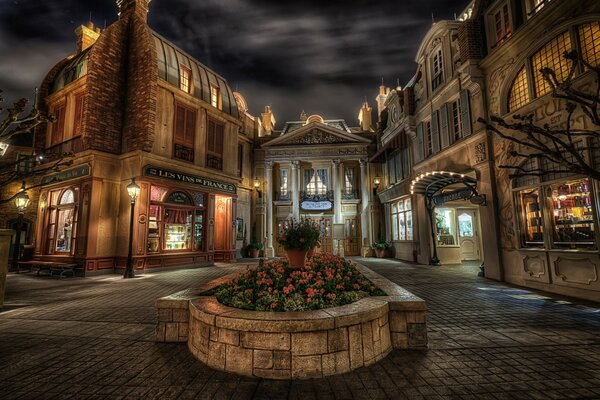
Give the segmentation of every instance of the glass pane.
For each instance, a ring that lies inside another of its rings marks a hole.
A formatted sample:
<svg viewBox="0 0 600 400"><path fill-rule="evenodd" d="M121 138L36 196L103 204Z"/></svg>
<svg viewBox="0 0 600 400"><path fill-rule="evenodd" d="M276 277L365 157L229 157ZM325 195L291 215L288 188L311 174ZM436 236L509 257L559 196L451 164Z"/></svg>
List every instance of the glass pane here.
<svg viewBox="0 0 600 400"><path fill-rule="evenodd" d="M196 214L194 228L194 246L195 251L203 251L203 212L198 210L197 209Z"/></svg>
<svg viewBox="0 0 600 400"><path fill-rule="evenodd" d="M405 210L411 210L411 201L410 199L406 199L405 202Z"/></svg>
<svg viewBox="0 0 600 400"><path fill-rule="evenodd" d="M60 191L56 190L58 191L55 191L51 192L51 200L50 204L53 205L54 205L58 204L58 197L60 193Z"/></svg>
<svg viewBox="0 0 600 400"><path fill-rule="evenodd" d="M538 247L543 246L544 239L543 234L544 230L539 192L537 189L528 189L517 192L518 212L518 216L521 235L521 245L525 247Z"/></svg>
<svg viewBox="0 0 600 400"><path fill-rule="evenodd" d="M60 201L60 204L70 204L74 203L74 192L71 190L66 190L63 194Z"/></svg>
<svg viewBox="0 0 600 400"><path fill-rule="evenodd" d="M192 211L171 209L165 209L164 216L164 239L165 243L164 246L165 250L174 250L191 249L192 216Z"/></svg>
<svg viewBox="0 0 600 400"><path fill-rule="evenodd" d="M163 198L167 191L167 189L165 188L152 185L151 188L151 194L150 192L151 201L162 201Z"/></svg>
<svg viewBox="0 0 600 400"><path fill-rule="evenodd" d="M571 65L569 61L563 57L564 53L571 50L570 32L566 31L553 39L542 47L538 52L534 54L531 60L534 77L535 92L537 97L542 96L550 92L551 88L544 78L540 71L543 68L547 67L553 69L559 82L562 82L567 76Z"/></svg>
<svg viewBox="0 0 600 400"><path fill-rule="evenodd" d="M284 197L288 195L288 170L283 168L280 172L280 195Z"/></svg>
<svg viewBox="0 0 600 400"><path fill-rule="evenodd" d="M56 251L63 252L69 252L71 249L71 243L73 227L73 208L68 208L70 209L58 210L57 227L58 227L57 232Z"/></svg>
<svg viewBox="0 0 600 400"><path fill-rule="evenodd" d="M592 204L590 194L590 186L587 179L579 179L565 182L553 185L546 190L549 206L551 207L552 235L554 246L562 248L593 247L595 244L595 225L593 217Z"/></svg>
<svg viewBox="0 0 600 400"><path fill-rule="evenodd" d="M459 230L459 236L464 237L473 237L473 219L471 215L467 213L461 213L458 218Z"/></svg>
<svg viewBox="0 0 600 400"><path fill-rule="evenodd" d="M398 214L392 214L392 240L399 240L398 221Z"/></svg>
<svg viewBox="0 0 600 400"><path fill-rule="evenodd" d="M456 234L455 221L455 209L441 208L435 210L436 219L436 223L438 242L439 246L451 245L455 245L457 243L455 235Z"/></svg>
<svg viewBox="0 0 600 400"><path fill-rule="evenodd" d="M407 240L413 240L413 236L412 217L412 212L409 211L404 214L406 214L407 234Z"/></svg>
<svg viewBox="0 0 600 400"><path fill-rule="evenodd" d="M405 213L400 213L398 217L399 221L399 232L400 234L399 239L402 240L406 240L406 226Z"/></svg>
<svg viewBox="0 0 600 400"><path fill-rule="evenodd" d="M149 222L148 241L148 245L147 249L148 253L157 253L159 250L159 240L160 236L159 231L159 225L160 207L156 205L151 205L149 209Z"/></svg>

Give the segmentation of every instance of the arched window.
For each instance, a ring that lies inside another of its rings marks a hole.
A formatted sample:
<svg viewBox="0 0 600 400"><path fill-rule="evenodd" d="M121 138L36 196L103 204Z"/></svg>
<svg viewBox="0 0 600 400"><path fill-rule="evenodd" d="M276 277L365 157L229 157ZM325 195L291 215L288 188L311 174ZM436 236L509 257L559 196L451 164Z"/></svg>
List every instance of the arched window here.
<svg viewBox="0 0 600 400"><path fill-rule="evenodd" d="M578 26L578 35L581 48L581 54L584 60L588 62L593 66L597 66L600 65L600 45L597 44L600 42L600 24L597 22L593 22Z"/></svg>
<svg viewBox="0 0 600 400"><path fill-rule="evenodd" d="M512 112L528 103L530 101L529 96L528 81L525 67L523 66L518 73L513 82L510 89L508 99L508 111Z"/></svg>
<svg viewBox="0 0 600 400"><path fill-rule="evenodd" d="M51 200L48 208L49 216L47 230L47 243L46 252L49 254L74 254L75 243L76 237L78 188L70 188L63 190L58 190L51 192L50 198Z"/></svg>
<svg viewBox="0 0 600 400"><path fill-rule="evenodd" d="M533 55L531 60L534 79L534 86L536 98L542 96L550 92L551 88L549 84L544 79L540 70L543 68L551 68L555 73L558 80L562 82L567 77L572 64L563 57L564 53L571 50L571 40L569 30L557 36L547 43Z"/></svg>

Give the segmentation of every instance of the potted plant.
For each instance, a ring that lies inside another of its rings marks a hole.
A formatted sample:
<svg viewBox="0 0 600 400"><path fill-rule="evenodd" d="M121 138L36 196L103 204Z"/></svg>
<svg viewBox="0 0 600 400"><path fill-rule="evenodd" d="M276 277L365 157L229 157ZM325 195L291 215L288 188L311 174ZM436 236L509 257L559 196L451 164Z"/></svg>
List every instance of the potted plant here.
<svg viewBox="0 0 600 400"><path fill-rule="evenodd" d="M292 269L298 269L303 267L305 263L307 253L318 244L320 237L320 229L316 222L305 219L298 222L292 221L290 225L284 228L282 234L278 238L278 243L284 247L289 264Z"/></svg>
<svg viewBox="0 0 600 400"><path fill-rule="evenodd" d="M373 243L372 247L374 248L375 252L377 258L384 258L386 254L386 250L391 247L391 243L384 241L381 237L377 242Z"/></svg>
<svg viewBox="0 0 600 400"><path fill-rule="evenodd" d="M263 248L263 244L257 241L256 238L256 224L253 225L252 236L252 241L246 247L248 254L251 258L257 258L259 257L259 253Z"/></svg>

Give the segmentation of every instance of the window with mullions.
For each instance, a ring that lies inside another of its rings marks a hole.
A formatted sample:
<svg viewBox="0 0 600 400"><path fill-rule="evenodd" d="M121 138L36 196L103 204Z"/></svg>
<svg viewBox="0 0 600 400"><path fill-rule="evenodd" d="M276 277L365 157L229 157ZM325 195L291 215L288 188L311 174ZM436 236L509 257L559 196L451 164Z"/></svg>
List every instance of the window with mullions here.
<svg viewBox="0 0 600 400"><path fill-rule="evenodd" d="M346 196L350 196L354 194L355 192L355 179L354 168L350 167L349 168L345 168L344 173L344 193Z"/></svg>
<svg viewBox="0 0 600 400"><path fill-rule="evenodd" d="M46 250L47 254L74 254L77 223L77 205L79 190L77 188L62 190L55 190L50 193L50 203L48 209L47 242L47 246Z"/></svg>
<svg viewBox="0 0 600 400"><path fill-rule="evenodd" d="M511 30L509 12L508 4L505 3L498 11L494 13L494 19L495 35L496 45L501 45L511 34Z"/></svg>
<svg viewBox="0 0 600 400"><path fill-rule="evenodd" d="M435 210L436 230L438 246L453 246L457 244L456 233L457 233L456 224L455 209L449 208L436 208Z"/></svg>
<svg viewBox="0 0 600 400"><path fill-rule="evenodd" d="M327 169L306 169L304 176L305 188L305 192L309 195L326 195L328 188L328 173Z"/></svg>
<svg viewBox="0 0 600 400"><path fill-rule="evenodd" d="M191 91L191 74L192 74L191 70L187 67L183 65L180 65L180 89L186 93L190 93Z"/></svg>
<svg viewBox="0 0 600 400"><path fill-rule="evenodd" d="M279 193L280 199L285 199L289 198L288 177L288 170L286 169L281 169L279 172L280 183L279 188Z"/></svg>
<svg viewBox="0 0 600 400"><path fill-rule="evenodd" d="M528 82L527 75L525 67L522 67L515 78L511 86L508 98L508 111L511 112L525 105L530 101L529 96Z"/></svg>
<svg viewBox="0 0 600 400"><path fill-rule="evenodd" d="M580 25L577 30L578 32L579 42L581 49L582 58L593 66L596 66L600 65L600 45L597 44L600 43L600 24L596 22Z"/></svg>
<svg viewBox="0 0 600 400"><path fill-rule="evenodd" d="M562 82L568 75L571 63L563 57L564 53L571 50L571 40L569 30L556 37L546 44L532 56L531 60L534 79L534 88L536 97L542 96L550 92L551 88L549 84L544 79L540 70L547 67L553 69L559 82Z"/></svg>
<svg viewBox="0 0 600 400"><path fill-rule="evenodd" d="M437 87L438 87L442 84L444 80L443 73L443 64L442 49L440 48L433 52L434 54L432 60L432 81L431 83L432 87L432 91L435 91Z"/></svg>
<svg viewBox="0 0 600 400"><path fill-rule="evenodd" d="M542 203L538 188L532 189L524 189L517 192L516 195L518 223L520 232L521 247L543 247L544 243L544 232L542 210Z"/></svg>
<svg viewBox="0 0 600 400"><path fill-rule="evenodd" d="M462 125L461 116L460 103L460 99L455 100L457 101L452 102L452 115L453 137L453 142L459 141L462 137Z"/></svg>

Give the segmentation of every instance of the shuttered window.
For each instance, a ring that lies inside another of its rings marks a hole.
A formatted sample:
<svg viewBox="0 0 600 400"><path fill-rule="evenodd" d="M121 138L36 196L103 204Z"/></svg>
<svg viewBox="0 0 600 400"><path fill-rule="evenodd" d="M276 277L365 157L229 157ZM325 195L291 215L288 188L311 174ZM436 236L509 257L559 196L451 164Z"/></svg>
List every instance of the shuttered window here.
<svg viewBox="0 0 600 400"><path fill-rule="evenodd" d="M470 94L468 90L462 90L460 93L460 108L462 135L464 137L471 135L472 131L471 119L470 112Z"/></svg>
<svg viewBox="0 0 600 400"><path fill-rule="evenodd" d="M65 108L66 110L65 103L61 105L56 107L53 113L56 119L52 126L51 145L55 145L61 143L63 140L64 135L65 115Z"/></svg>
<svg viewBox="0 0 600 400"><path fill-rule="evenodd" d="M183 106L179 104L176 104L175 120L174 129L173 142L174 148L172 157L190 162L194 162L194 140L196 129L196 111Z"/></svg>
<svg viewBox="0 0 600 400"><path fill-rule="evenodd" d="M206 166L212 168L222 170L223 168L223 151L224 129L224 125L208 118L207 147L207 153Z"/></svg>
<svg viewBox="0 0 600 400"><path fill-rule="evenodd" d="M85 97L83 93L81 93L75 96L75 115L74 124L73 137L78 136L82 134L83 128L83 114L85 102Z"/></svg>
<svg viewBox="0 0 600 400"><path fill-rule="evenodd" d="M441 149L445 149L449 144L449 131L448 108L448 104L443 104L439 111L440 121L440 143Z"/></svg>
<svg viewBox="0 0 600 400"><path fill-rule="evenodd" d="M431 145L432 153L435 154L439 152L440 148L439 121L438 119L439 111L435 110L432 115L431 126L431 137L432 143Z"/></svg>
<svg viewBox="0 0 600 400"><path fill-rule="evenodd" d="M422 161L424 158L424 140L423 123L419 123L417 126L417 139L415 156L418 162Z"/></svg>

